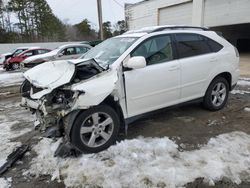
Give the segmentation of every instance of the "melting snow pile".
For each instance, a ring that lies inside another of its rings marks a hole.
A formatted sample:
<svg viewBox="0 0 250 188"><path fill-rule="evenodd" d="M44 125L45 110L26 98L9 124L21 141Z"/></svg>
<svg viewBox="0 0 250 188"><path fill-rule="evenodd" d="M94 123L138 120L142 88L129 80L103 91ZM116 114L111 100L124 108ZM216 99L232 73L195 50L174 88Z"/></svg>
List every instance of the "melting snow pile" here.
<svg viewBox="0 0 250 188"><path fill-rule="evenodd" d="M52 179L60 180L61 176L66 186L71 187L80 187L83 185L120 188L118 187L155 187L159 186L174 187L184 186L186 183L194 181L197 177L203 177L210 185L226 176L238 185L243 180L250 180L250 136L242 132L231 132L233 133L224 134L210 140L207 145L203 146L199 150L179 152L177 145L167 137L163 138L141 138L123 141L103 152L96 154L83 155L75 159L60 159L52 157L60 141L54 143L48 139L42 139L34 148L38 155L31 163L31 169L28 171L23 174L32 174L38 176L44 174L50 174Z"/></svg>
<svg viewBox="0 0 250 188"><path fill-rule="evenodd" d="M30 129L25 129L13 131L12 132L11 127L20 122L18 121L14 121L10 122L6 121L5 117L0 115L0 136L0 143L4 143L0 145L0 166L2 166L6 161L8 155L17 147L21 145L21 143L19 142L12 142L11 139L12 139L30 131Z"/></svg>
<svg viewBox="0 0 250 188"><path fill-rule="evenodd" d="M246 94L250 94L250 91L240 90L233 90L229 93L234 94L242 94L242 95Z"/></svg>
<svg viewBox="0 0 250 188"><path fill-rule="evenodd" d="M23 73L19 72L15 73L1 73L0 76L0 85L3 86L11 86L21 84L24 80Z"/></svg>
<svg viewBox="0 0 250 188"><path fill-rule="evenodd" d="M10 188L11 186L11 180L12 182L11 178L6 179L4 178L0 178L0 187L3 188Z"/></svg>
<svg viewBox="0 0 250 188"><path fill-rule="evenodd" d="M237 85L242 86L250 86L250 78L241 78L237 83Z"/></svg>

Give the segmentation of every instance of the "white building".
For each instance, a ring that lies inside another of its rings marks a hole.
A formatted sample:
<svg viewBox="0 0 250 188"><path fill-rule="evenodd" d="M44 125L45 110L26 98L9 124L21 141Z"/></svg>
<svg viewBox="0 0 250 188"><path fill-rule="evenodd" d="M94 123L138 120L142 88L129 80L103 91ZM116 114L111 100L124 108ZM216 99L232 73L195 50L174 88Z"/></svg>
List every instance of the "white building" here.
<svg viewBox="0 0 250 188"><path fill-rule="evenodd" d="M210 28L214 30L223 32L223 35L234 44L241 50L246 50L250 51L250 0L147 0L134 4L126 4L125 9L126 19L129 29L136 29L141 28L146 26L161 25L166 25L170 24L175 25L184 25L205 26Z"/></svg>

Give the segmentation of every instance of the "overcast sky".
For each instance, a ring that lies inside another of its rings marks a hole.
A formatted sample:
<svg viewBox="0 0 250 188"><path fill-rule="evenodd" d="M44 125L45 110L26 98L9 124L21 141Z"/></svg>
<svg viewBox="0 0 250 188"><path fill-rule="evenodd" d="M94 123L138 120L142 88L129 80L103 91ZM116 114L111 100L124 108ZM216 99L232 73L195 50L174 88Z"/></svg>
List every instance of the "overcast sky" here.
<svg viewBox="0 0 250 188"><path fill-rule="evenodd" d="M97 29L98 22L97 15L97 9L96 0L47 0L55 15L59 17L63 22L67 22L71 24L75 24L80 22L84 19L86 18L92 22ZM112 24L119 20L123 20L124 18L124 3L135 3L140 1L142 0L102 0L103 20L104 21L110 21L113 23Z"/></svg>

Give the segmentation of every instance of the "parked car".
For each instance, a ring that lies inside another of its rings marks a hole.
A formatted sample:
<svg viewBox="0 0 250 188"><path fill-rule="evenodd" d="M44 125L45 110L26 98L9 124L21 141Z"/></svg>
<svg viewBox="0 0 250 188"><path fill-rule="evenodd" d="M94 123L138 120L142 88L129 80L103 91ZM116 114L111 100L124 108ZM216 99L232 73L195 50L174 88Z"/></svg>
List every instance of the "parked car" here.
<svg viewBox="0 0 250 188"><path fill-rule="evenodd" d="M4 62L10 58L19 54L23 52L24 51L29 50L27 49L38 48L40 47L20 47L14 50L14 51L9 53L1 54L0 57L2 63L0 63L0 64L4 64Z"/></svg>
<svg viewBox="0 0 250 188"><path fill-rule="evenodd" d="M29 57L47 53L51 51L50 49L40 48L34 48L24 51L21 53L17 55L15 55L4 62L4 64L3 68L7 70L7 71L10 70L15 70L20 68L20 63L24 60Z"/></svg>
<svg viewBox="0 0 250 188"><path fill-rule="evenodd" d="M69 45L64 45L57 48L48 53L31 57L28 58L24 60L21 64L22 67L30 68L42 63L47 62L45 61L57 60L74 59L78 58L83 54L87 52L88 50L92 48L90 45L84 44L67 44Z"/></svg>
<svg viewBox="0 0 250 188"><path fill-rule="evenodd" d="M3 53L5 54L0 54L0 65L4 65L3 64L5 60L6 56L10 55L12 53Z"/></svg>
<svg viewBox="0 0 250 188"><path fill-rule="evenodd" d="M22 105L29 108L38 115L36 123L47 136L64 136L64 144L83 152L98 152L107 148L116 141L119 131L127 127L128 123L136 116L159 109L194 100L201 101L206 109L213 111L222 109L227 102L229 91L235 87L239 76L239 55L237 49L216 33L205 28L182 26L161 26L157 27L151 27L135 31L131 31L122 35L107 40L95 47L85 54L84 59L66 61L50 62L38 66L28 71L23 75L26 79L21 88L22 96Z"/></svg>

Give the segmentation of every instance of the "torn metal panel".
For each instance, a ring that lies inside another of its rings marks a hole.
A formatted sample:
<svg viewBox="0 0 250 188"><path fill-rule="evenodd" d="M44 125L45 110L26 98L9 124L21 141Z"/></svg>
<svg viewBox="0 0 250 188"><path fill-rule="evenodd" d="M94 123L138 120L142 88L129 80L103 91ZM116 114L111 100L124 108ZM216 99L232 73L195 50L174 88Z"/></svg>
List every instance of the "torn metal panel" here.
<svg viewBox="0 0 250 188"><path fill-rule="evenodd" d="M71 109L84 108L88 108L86 107L97 105L101 103L107 96L111 94L115 87L115 85L118 79L117 71L115 70L110 70L112 71L105 72L101 75L99 75L85 82L73 85L72 88L73 91L81 91L85 93L80 94L74 105Z"/></svg>

